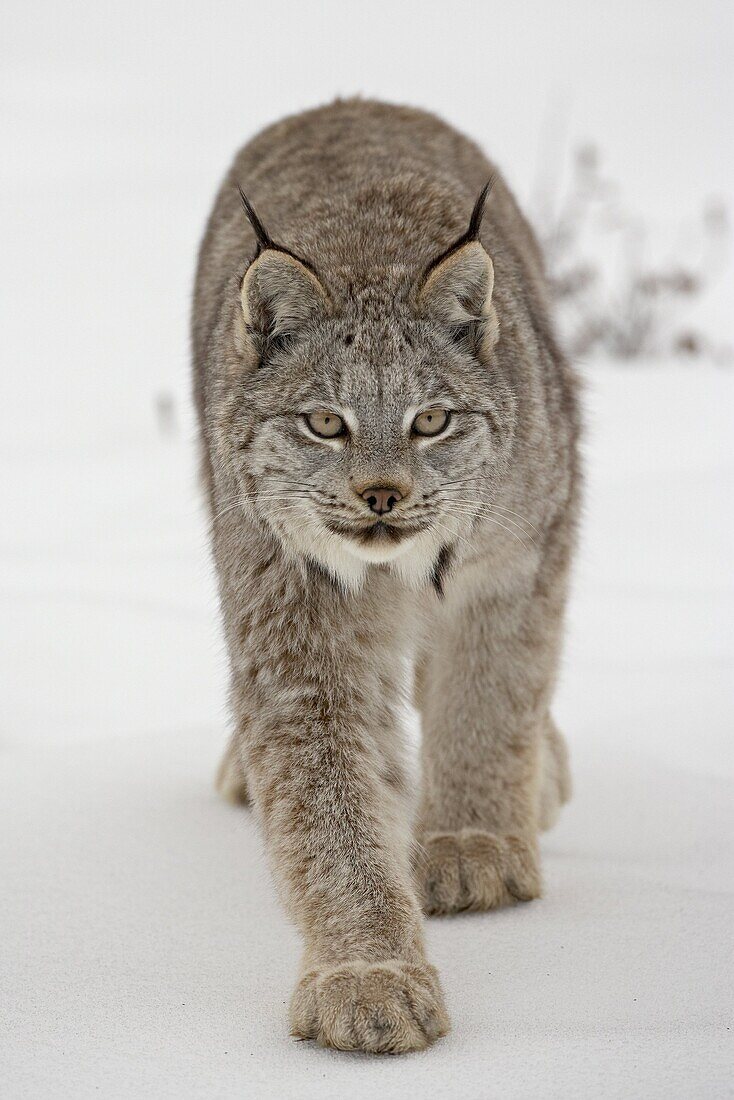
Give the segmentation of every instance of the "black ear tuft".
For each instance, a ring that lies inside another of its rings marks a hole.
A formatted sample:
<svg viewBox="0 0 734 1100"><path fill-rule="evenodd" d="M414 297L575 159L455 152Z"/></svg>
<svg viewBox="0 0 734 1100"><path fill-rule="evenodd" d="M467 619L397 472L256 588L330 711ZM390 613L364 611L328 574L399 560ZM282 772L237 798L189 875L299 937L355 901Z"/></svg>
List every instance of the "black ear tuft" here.
<svg viewBox="0 0 734 1100"><path fill-rule="evenodd" d="M257 239L257 255L265 249L275 247L273 241L239 183L237 186L243 208Z"/></svg>
<svg viewBox="0 0 734 1100"><path fill-rule="evenodd" d="M437 256L429 263L424 272L424 277L428 276L436 267L468 243L478 241L485 209L486 201L491 191L495 177L491 176L483 188L474 206L467 230L444 251Z"/></svg>
<svg viewBox="0 0 734 1100"><path fill-rule="evenodd" d="M486 201L492 189L495 178L493 174L486 183L479 196L475 204L471 217L468 230L465 236L466 241L474 241L478 240L484 213Z"/></svg>
<svg viewBox="0 0 734 1100"><path fill-rule="evenodd" d="M237 187L242 205L248 220L256 236L257 246L253 260L257 259L264 251L269 250L276 251L291 257L299 262L311 272L316 274L316 269L310 261L298 255L290 249L274 241L264 226L255 209L238 182Z"/></svg>

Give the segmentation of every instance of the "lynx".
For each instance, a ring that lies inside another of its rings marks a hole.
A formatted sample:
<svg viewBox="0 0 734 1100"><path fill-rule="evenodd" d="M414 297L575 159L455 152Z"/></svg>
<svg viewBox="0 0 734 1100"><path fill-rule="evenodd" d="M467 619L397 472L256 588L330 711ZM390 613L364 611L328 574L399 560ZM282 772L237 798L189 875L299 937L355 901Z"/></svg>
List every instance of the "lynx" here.
<svg viewBox="0 0 734 1100"><path fill-rule="evenodd" d="M263 131L239 152L218 193L200 251L193 311L193 357L203 468L230 669L233 734L217 780L227 799L253 805L289 911L304 939L303 963L291 1004L291 1033L337 1049L396 1053L422 1049L447 1032L449 1021L437 973L426 957L422 915L493 909L541 896L538 833L552 824L570 789L565 745L550 714L578 510L579 484L577 386L554 336L540 250L502 177L473 143L432 115L417 110L354 99L288 118ZM420 780L415 780L406 759L404 726L410 693L421 719Z"/></svg>

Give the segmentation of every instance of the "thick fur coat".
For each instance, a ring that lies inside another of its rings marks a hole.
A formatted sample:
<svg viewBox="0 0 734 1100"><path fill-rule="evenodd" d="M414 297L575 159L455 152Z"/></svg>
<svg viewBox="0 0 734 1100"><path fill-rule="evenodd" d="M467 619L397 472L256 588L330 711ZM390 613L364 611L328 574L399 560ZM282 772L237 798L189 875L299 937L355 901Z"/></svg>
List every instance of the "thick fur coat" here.
<svg viewBox="0 0 734 1100"><path fill-rule="evenodd" d="M449 1027L438 976L425 955L422 914L482 910L539 897L538 831L550 825L570 792L565 747L550 715L579 497L577 384L554 338L541 256L532 233L500 175L473 143L427 112L350 100L287 119L265 130L241 150L222 184L201 246L193 312L194 377L213 544L230 665L234 732L218 778L223 795L255 806L286 905L305 938L303 965L291 1005L292 1032L338 1048L396 1052L421 1049ZM408 676L422 721L421 778L417 801L404 757L403 728Z"/></svg>

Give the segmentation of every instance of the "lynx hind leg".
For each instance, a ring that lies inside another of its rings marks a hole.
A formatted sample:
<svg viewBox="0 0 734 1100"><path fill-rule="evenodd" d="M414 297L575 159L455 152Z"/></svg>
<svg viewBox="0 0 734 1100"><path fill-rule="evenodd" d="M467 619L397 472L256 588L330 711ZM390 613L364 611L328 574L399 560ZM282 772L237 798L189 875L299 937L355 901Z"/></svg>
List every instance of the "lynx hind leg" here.
<svg viewBox="0 0 734 1100"><path fill-rule="evenodd" d="M218 793L227 801L235 805L246 805L250 802L247 780L239 751L237 735L235 733L228 744L218 770L215 783Z"/></svg>
<svg viewBox="0 0 734 1100"><path fill-rule="evenodd" d="M564 738L557 728L552 718L548 714L540 745L540 761L539 812L538 818L539 826L544 831L550 829L557 821L562 805L570 800L572 786L567 747Z"/></svg>

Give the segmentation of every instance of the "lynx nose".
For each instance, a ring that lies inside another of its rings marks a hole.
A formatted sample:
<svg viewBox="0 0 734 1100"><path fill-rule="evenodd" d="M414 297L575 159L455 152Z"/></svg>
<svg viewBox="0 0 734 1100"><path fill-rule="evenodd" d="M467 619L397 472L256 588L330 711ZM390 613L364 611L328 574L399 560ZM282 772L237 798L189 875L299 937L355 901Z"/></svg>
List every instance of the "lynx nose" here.
<svg viewBox="0 0 734 1100"><path fill-rule="evenodd" d="M366 489L360 495L374 513L381 515L388 513L393 509L394 505L402 499L402 495L397 488L391 487L380 487L374 486Z"/></svg>

